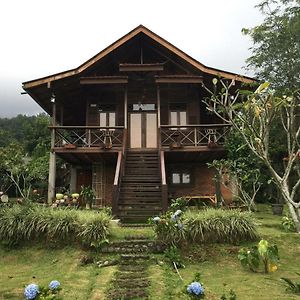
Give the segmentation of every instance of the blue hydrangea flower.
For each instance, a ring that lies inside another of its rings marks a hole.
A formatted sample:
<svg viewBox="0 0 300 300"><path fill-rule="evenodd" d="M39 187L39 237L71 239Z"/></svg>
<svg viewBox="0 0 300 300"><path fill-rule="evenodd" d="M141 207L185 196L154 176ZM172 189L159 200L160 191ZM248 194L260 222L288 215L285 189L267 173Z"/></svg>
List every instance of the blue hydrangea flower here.
<svg viewBox="0 0 300 300"><path fill-rule="evenodd" d="M177 210L174 214L174 215L178 216L182 214L182 211L181 210Z"/></svg>
<svg viewBox="0 0 300 300"><path fill-rule="evenodd" d="M56 280L54 280L50 282L49 285L49 289L51 290L55 290L59 288L60 286L60 282Z"/></svg>
<svg viewBox="0 0 300 300"><path fill-rule="evenodd" d="M178 216L174 214L171 216L171 220L175 222L177 221L177 218Z"/></svg>
<svg viewBox="0 0 300 300"><path fill-rule="evenodd" d="M193 294L197 296L205 294L204 293L204 289L199 282L192 282L187 288L187 292L191 294Z"/></svg>
<svg viewBox="0 0 300 300"><path fill-rule="evenodd" d="M29 284L29 285L25 287L24 292L25 299L29 300L33 300L34 299L38 296L39 290L39 288L37 284Z"/></svg>
<svg viewBox="0 0 300 300"><path fill-rule="evenodd" d="M159 222L160 221L160 217L157 216L153 218L154 223L155 222Z"/></svg>
<svg viewBox="0 0 300 300"><path fill-rule="evenodd" d="M177 223L179 224L176 224L178 228L179 229L183 229L184 225L181 223Z"/></svg>

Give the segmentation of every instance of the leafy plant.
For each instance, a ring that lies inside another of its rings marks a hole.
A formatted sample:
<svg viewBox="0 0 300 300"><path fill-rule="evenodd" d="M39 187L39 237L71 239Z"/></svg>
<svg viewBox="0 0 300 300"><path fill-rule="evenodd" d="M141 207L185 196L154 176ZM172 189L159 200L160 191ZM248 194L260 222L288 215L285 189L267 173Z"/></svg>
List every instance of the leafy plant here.
<svg viewBox="0 0 300 300"><path fill-rule="evenodd" d="M300 294L300 281L297 282L292 280L288 278L283 277L281 278L280 278L283 282L286 287L286 290L296 294ZM300 276L300 273L296 272L297 275Z"/></svg>
<svg viewBox="0 0 300 300"><path fill-rule="evenodd" d="M220 296L220 300L236 300L237 298L236 292L232 289L230 289L227 296L227 293L223 293L221 297Z"/></svg>
<svg viewBox="0 0 300 300"><path fill-rule="evenodd" d="M240 241L257 239L258 235L255 223L251 213L234 210L228 210L208 208L197 212L191 211L187 211L184 216L184 220L187 232L188 239L194 242L209 242L234 243L239 243Z"/></svg>
<svg viewBox="0 0 300 300"><path fill-rule="evenodd" d="M83 211L68 209L53 209L32 204L25 205L17 205L2 207L0 209L0 239L10 246L15 245L23 241L28 240L32 241L36 239L42 239L62 243L79 241L90 246L94 243L97 244L106 239L109 234L109 228L111 217L104 212L96 213L93 211Z"/></svg>
<svg viewBox="0 0 300 300"><path fill-rule="evenodd" d="M60 282L56 280L52 280L49 284L47 288L43 287L33 283L26 286L24 290L24 296L26 300L56 300L61 299L58 294L61 289Z"/></svg>
<svg viewBox="0 0 300 300"><path fill-rule="evenodd" d="M158 239L162 242L167 245L177 245L182 242L186 241L186 227L183 220L179 209L174 213L170 211L164 214L159 217L155 217L150 221L155 224L154 230L156 234Z"/></svg>
<svg viewBox="0 0 300 300"><path fill-rule="evenodd" d="M201 276L200 272L196 272L194 276L193 282L186 286L185 291L185 292L189 297L191 299L204 299L205 297L205 290L201 281Z"/></svg>
<svg viewBox="0 0 300 300"><path fill-rule="evenodd" d="M253 272L257 272L259 268L261 263L263 264L264 272L266 273L273 272L277 270L277 263L279 259L278 249L276 245L269 245L268 241L262 239L257 246L254 246L249 249L243 248L239 250L238 258L241 262L242 266L247 267Z"/></svg>
<svg viewBox="0 0 300 300"><path fill-rule="evenodd" d="M85 202L86 204L87 202L90 206L94 203L95 199L95 193L93 189L89 186L83 186L85 185L81 186L81 190L80 194L83 198Z"/></svg>
<svg viewBox="0 0 300 300"><path fill-rule="evenodd" d="M173 211L180 210L184 211L187 207L187 202L185 198L181 197L174 199L171 200L170 210Z"/></svg>
<svg viewBox="0 0 300 300"><path fill-rule="evenodd" d="M175 263L176 268L183 268L184 266L184 264L182 262L180 253L179 249L175 246L171 246L165 250L164 253L165 257L169 259L169 261L174 265Z"/></svg>
<svg viewBox="0 0 300 300"><path fill-rule="evenodd" d="M287 215L283 217L282 216L281 225L282 227L285 231L290 232L294 232L296 230L295 225L292 218L288 215Z"/></svg>

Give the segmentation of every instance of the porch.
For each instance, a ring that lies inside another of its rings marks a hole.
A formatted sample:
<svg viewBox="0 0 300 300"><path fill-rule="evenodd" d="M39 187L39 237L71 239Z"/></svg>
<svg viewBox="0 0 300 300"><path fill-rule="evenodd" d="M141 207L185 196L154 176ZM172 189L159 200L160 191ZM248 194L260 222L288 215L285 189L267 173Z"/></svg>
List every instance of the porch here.
<svg viewBox="0 0 300 300"><path fill-rule="evenodd" d="M54 135L54 143L53 147L55 151L70 150L95 151L107 151L111 149L116 150L120 150L124 147L125 149L130 147L133 143L127 139L127 130L122 126L102 127L104 126L49 126ZM199 124L197 125L172 125L162 125L158 128L157 141L157 148L167 151L183 151L192 149L195 151L207 151L213 148L223 148L230 125L226 124ZM137 138L132 135L131 138Z"/></svg>

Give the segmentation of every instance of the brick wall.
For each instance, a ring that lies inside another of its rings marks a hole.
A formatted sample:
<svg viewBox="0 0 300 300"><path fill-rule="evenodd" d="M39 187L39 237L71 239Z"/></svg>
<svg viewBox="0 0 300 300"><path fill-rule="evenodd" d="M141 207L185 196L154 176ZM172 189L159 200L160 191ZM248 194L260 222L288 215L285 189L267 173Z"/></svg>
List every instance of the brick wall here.
<svg viewBox="0 0 300 300"><path fill-rule="evenodd" d="M177 164L175 167L171 165L167 166L168 179L169 193L172 197L172 198L176 198L188 195L190 196L203 195L215 195L216 191L215 182L213 179L214 175L214 170L209 168L204 164L192 165L182 164L182 169L191 169L191 184L186 184L172 185L171 180L171 175L172 169L176 168L176 170L180 170L180 165ZM230 190L223 183L221 186L221 192L223 197L226 202L230 202L232 199L232 194ZM228 183L230 181L227 179L221 180L225 183Z"/></svg>

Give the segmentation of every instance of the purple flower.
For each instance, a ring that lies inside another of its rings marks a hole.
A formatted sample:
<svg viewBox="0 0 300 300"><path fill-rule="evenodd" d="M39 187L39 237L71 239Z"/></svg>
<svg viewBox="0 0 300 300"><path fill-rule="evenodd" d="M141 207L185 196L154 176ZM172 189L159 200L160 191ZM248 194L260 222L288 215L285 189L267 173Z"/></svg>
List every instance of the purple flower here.
<svg viewBox="0 0 300 300"><path fill-rule="evenodd" d="M32 300L36 299L36 296L37 298L39 292L39 288L38 285L34 284L29 284L29 285L25 287L24 291L24 295L26 300Z"/></svg>
<svg viewBox="0 0 300 300"><path fill-rule="evenodd" d="M54 280L50 282L49 285L49 289L51 290L55 290L59 288L60 286L60 282L56 280Z"/></svg>

